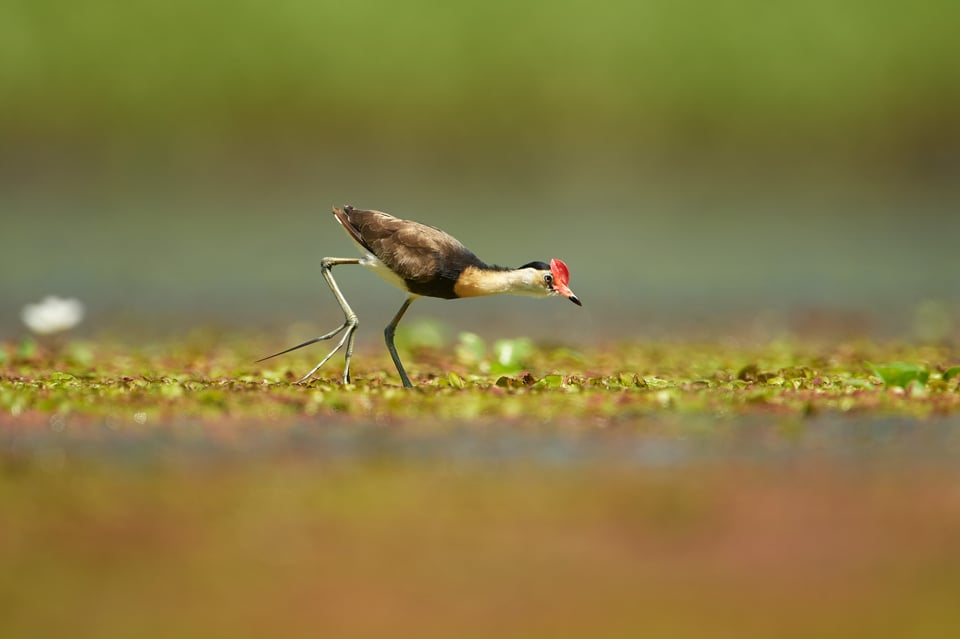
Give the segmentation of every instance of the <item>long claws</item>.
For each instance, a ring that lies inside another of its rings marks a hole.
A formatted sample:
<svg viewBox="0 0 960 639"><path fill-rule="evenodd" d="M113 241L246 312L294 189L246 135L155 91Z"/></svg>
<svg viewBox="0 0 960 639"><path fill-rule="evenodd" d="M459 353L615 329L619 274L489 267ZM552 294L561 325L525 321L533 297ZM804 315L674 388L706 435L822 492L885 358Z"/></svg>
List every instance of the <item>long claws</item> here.
<svg viewBox="0 0 960 639"><path fill-rule="evenodd" d="M313 338L300 344L258 360L256 362L262 362L272 358L324 340L331 339L346 329L346 332L335 347L308 373L294 383L299 384L304 383L309 379L346 344L349 344L345 360L345 367L343 377L343 384L349 383L349 368L352 351L352 338L359 324L354 317L353 321L349 320L336 329L324 335Z"/></svg>
<svg viewBox="0 0 960 639"><path fill-rule="evenodd" d="M348 321L336 329L322 336L316 337L297 345L256 361L259 363L280 355L308 346L317 342L333 338L347 328L347 332L333 350L324 357L322 361L318 364L307 374L294 383L301 384L308 380L335 354L347 343L348 339L355 331L358 323ZM344 375L344 383L349 383L349 362L350 358L348 353Z"/></svg>
<svg viewBox="0 0 960 639"><path fill-rule="evenodd" d="M329 334L330 338L334 336L345 328L349 328L335 348L328 353L310 372L295 382L297 385L307 381L335 354L339 351L353 334L357 327L357 323L351 324L348 322L331 334ZM346 384L350 381L349 374L350 352L347 353L343 378L343 383ZM322 338L317 338L307 343L312 343Z"/></svg>
<svg viewBox="0 0 960 639"><path fill-rule="evenodd" d="M344 323L343 325L333 331L322 336L316 337L297 345L257 360L256 359L256 364L270 359L313 344L317 342L332 338L348 327L349 323Z"/></svg>

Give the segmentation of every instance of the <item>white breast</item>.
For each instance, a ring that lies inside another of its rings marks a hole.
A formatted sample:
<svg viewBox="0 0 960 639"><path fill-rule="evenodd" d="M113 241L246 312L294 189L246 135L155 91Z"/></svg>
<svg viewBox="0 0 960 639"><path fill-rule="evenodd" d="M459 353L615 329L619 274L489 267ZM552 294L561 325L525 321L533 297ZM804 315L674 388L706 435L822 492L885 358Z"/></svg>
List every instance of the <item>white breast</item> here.
<svg viewBox="0 0 960 639"><path fill-rule="evenodd" d="M361 264L369 269L374 273L389 283L405 291L408 290L404 280L397 275L375 256L369 252L365 252L365 255L361 259Z"/></svg>

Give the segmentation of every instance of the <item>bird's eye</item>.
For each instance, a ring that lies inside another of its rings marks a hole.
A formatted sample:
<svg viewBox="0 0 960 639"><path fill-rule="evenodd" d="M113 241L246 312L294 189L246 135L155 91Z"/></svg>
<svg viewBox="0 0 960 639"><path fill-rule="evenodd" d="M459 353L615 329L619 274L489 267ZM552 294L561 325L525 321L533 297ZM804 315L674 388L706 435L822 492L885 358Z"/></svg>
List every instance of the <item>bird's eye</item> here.
<svg viewBox="0 0 960 639"><path fill-rule="evenodd" d="M544 281L547 286L552 287L553 283L553 277L552 275L548 273L543 276Z"/></svg>

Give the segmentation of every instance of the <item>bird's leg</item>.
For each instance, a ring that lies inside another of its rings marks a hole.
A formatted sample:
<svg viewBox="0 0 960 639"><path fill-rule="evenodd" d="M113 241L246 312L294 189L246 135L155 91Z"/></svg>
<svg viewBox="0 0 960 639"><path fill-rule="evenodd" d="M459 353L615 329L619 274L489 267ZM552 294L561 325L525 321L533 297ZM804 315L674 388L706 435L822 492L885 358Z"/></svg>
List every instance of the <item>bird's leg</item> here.
<svg viewBox="0 0 960 639"><path fill-rule="evenodd" d="M411 389L412 385L407 375L398 355L394 342L394 336L396 327L415 297L408 297L398 311L389 325L385 328L384 333L386 344L389 352L401 378L404 387Z"/></svg>
<svg viewBox="0 0 960 639"><path fill-rule="evenodd" d="M346 344L344 369L342 378L343 384L348 384L350 380L349 368L353 350L355 334L359 324L358 317L349 305L339 288L332 274L332 266L351 264L358 264L362 261L357 258L334 258L324 257L321 262L321 272L333 293L345 316L344 324L329 335L332 337L341 331L346 330L343 337L333 350L325 357L308 373L296 382L302 383L309 379L337 352Z"/></svg>
<svg viewBox="0 0 960 639"><path fill-rule="evenodd" d="M359 323L358 318L344 297L332 275L332 267L337 265L356 264L362 263L359 258L336 258L324 257L321 262L321 271L323 276L333 293L345 316L344 323L339 327L330 332L264 358L257 362L263 361L333 337L346 330L344 335L334 349L330 352L308 373L297 381L298 385L308 380L337 352L346 344L345 359L345 365L342 379L344 384L350 383L349 368L353 350L355 333Z"/></svg>

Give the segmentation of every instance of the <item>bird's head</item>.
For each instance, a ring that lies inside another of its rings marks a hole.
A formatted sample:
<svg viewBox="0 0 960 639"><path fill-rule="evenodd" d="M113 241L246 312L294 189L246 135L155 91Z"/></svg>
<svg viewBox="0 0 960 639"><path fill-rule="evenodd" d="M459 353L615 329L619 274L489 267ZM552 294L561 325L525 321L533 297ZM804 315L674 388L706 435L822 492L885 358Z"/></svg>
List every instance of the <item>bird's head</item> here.
<svg viewBox="0 0 960 639"><path fill-rule="evenodd" d="M581 302L569 287L569 270L565 263L559 259L553 258L549 264L542 262L531 262L519 268L524 269L530 269L533 273L531 284L539 294L550 296L559 295L567 298L578 306L582 306Z"/></svg>

